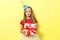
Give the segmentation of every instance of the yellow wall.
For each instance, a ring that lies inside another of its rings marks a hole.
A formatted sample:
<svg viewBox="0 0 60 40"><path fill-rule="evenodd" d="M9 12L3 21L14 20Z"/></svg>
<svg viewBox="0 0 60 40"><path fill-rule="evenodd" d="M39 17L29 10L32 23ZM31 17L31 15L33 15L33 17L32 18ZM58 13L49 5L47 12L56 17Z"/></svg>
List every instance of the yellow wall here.
<svg viewBox="0 0 60 40"><path fill-rule="evenodd" d="M41 34L40 32L41 38L43 40L60 40L60 14L59 10L60 12L59 0L26 0L26 2L25 3L29 5L33 8L35 14L40 26L39 25L40 28L40 30ZM20 0L0 0L0 40L18 40L20 36L20 27L19 23L20 21L23 17L23 8L21 3ZM28 2L27 3L27 1L28 1Z"/></svg>

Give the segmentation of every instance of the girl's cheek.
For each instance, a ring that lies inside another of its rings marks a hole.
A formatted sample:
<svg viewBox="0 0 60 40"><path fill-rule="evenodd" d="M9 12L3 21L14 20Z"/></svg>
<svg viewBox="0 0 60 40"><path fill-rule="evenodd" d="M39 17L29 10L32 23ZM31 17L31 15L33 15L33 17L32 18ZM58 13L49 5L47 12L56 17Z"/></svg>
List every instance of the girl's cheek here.
<svg viewBox="0 0 60 40"><path fill-rule="evenodd" d="M28 13L26 11L26 16L28 16Z"/></svg>
<svg viewBox="0 0 60 40"><path fill-rule="evenodd" d="M26 15L28 15L28 12L26 12Z"/></svg>
<svg viewBox="0 0 60 40"><path fill-rule="evenodd" d="M31 11L30 14L31 16Z"/></svg>

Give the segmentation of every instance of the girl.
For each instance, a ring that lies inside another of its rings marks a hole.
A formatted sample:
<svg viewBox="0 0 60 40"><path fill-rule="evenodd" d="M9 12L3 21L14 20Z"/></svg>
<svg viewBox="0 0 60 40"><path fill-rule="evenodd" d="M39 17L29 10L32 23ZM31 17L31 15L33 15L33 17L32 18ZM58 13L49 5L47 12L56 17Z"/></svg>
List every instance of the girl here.
<svg viewBox="0 0 60 40"><path fill-rule="evenodd" d="M22 19L20 23L21 25L21 31L19 31L23 34L22 35L20 39L21 40L40 40L39 36L38 36L36 32L35 34L36 35L30 35L28 30L28 35L24 35L26 34L26 31L24 31L24 27L25 23L30 24L28 25L33 24L37 24L37 21L33 13L33 11L31 7L26 5L23 7L25 7L24 10L24 16L23 21ZM36 30L37 33L37 30L37 29L34 30ZM36 27L37 28L37 25Z"/></svg>

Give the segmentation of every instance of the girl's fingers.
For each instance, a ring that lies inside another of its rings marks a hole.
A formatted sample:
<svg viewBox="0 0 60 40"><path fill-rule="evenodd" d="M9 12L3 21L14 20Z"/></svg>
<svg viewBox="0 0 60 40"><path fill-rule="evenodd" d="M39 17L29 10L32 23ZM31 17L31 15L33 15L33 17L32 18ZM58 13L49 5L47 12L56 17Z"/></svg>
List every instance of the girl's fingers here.
<svg viewBox="0 0 60 40"><path fill-rule="evenodd" d="M22 33L25 35L26 32L23 30L22 29Z"/></svg>

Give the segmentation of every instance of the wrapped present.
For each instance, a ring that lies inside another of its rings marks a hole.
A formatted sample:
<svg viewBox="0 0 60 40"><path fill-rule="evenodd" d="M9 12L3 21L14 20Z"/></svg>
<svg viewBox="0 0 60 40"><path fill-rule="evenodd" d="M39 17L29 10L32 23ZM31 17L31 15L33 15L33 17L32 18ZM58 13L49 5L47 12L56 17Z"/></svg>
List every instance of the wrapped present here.
<svg viewBox="0 0 60 40"><path fill-rule="evenodd" d="M24 26L24 30L26 33L24 34L30 36L31 35L35 35L36 33L36 24L31 24L25 23Z"/></svg>

